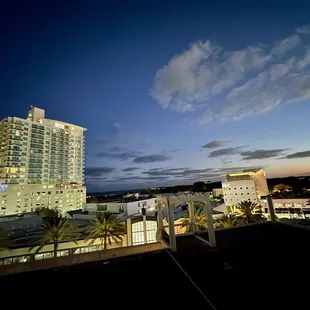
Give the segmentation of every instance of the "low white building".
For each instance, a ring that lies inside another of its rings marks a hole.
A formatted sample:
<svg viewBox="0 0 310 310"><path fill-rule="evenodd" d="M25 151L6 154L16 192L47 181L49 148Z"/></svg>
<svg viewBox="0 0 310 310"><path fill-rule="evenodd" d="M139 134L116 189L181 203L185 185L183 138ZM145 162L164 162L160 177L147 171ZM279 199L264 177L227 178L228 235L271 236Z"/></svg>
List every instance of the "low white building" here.
<svg viewBox="0 0 310 310"><path fill-rule="evenodd" d="M245 170L241 173L237 173L227 174L222 182L222 186L223 190L224 200L227 206L232 206L237 204L243 201L251 201L260 204L261 202L261 197L267 196L269 192L268 189L265 171L262 169L258 169L250 171Z"/></svg>
<svg viewBox="0 0 310 310"><path fill-rule="evenodd" d="M129 216L142 213L142 208L146 208L146 212L155 211L157 207L157 198L151 198L129 202L123 202L119 201L109 202L87 203L83 203L83 211L87 211L90 213L109 211L115 213L123 213L127 216Z"/></svg>
<svg viewBox="0 0 310 310"><path fill-rule="evenodd" d="M297 218L302 218L309 217L310 211L310 207L308 204L309 199L305 198L288 198L284 199L273 199L273 203L275 211L276 214L278 218L290 218L288 219ZM264 213L268 213L268 207L267 202L266 200L262 200L262 210Z"/></svg>
<svg viewBox="0 0 310 310"><path fill-rule="evenodd" d="M28 185L13 185L9 186L3 185L0 186L0 216L5 216L9 215L33 212L37 211L43 208L53 208L58 209L62 214L70 210L82 209L83 204L86 199L86 187L80 185L70 184L72 185L34 184Z"/></svg>
<svg viewBox="0 0 310 310"><path fill-rule="evenodd" d="M212 190L212 194L213 198L216 197L220 197L218 196L223 195L223 188L216 188Z"/></svg>

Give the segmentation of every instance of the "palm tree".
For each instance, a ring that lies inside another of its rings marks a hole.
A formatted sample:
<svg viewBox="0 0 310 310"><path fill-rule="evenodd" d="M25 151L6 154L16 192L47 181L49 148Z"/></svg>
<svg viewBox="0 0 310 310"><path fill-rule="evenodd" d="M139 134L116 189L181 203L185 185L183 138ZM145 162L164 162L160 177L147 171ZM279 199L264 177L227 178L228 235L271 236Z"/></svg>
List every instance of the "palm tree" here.
<svg viewBox="0 0 310 310"><path fill-rule="evenodd" d="M236 225L237 223L238 218L234 215L230 215L229 214L225 215L221 216L223 217L218 218L216 222L218 227L224 227L222 228L232 227Z"/></svg>
<svg viewBox="0 0 310 310"><path fill-rule="evenodd" d="M0 251L8 249L12 242L11 241L10 234L7 232L1 227L0 228Z"/></svg>
<svg viewBox="0 0 310 310"><path fill-rule="evenodd" d="M45 245L52 243L53 247L54 257L57 257L58 244L62 241L72 241L76 243L78 235L75 226L69 223L68 219L64 218L57 213L55 216L47 217L43 218L42 224L40 229L37 234L37 239L36 243L39 243L39 246L34 253L38 253ZM30 248L31 251L37 244Z"/></svg>
<svg viewBox="0 0 310 310"><path fill-rule="evenodd" d="M196 227L198 231L200 230L204 230L208 229L207 216L206 211L205 213L204 207L200 206L201 207L194 206L194 212L196 224ZM191 230L189 225L191 224L189 210L187 210L183 212L183 216L182 221L181 223L182 227L188 227L188 230Z"/></svg>
<svg viewBox="0 0 310 310"><path fill-rule="evenodd" d="M125 233L125 226L123 222L115 216L112 212L108 211L97 215L90 225L88 226L86 230L88 234L86 241L91 240L88 245L92 245L94 243L95 239L99 238L106 251L108 244L111 246L112 240L118 244L122 241L122 237Z"/></svg>
<svg viewBox="0 0 310 310"><path fill-rule="evenodd" d="M261 208L262 207L257 204L253 202L249 201L243 201L239 203L236 206L237 217L241 217L244 218L247 223L253 223L257 222L262 221L265 219L262 214Z"/></svg>

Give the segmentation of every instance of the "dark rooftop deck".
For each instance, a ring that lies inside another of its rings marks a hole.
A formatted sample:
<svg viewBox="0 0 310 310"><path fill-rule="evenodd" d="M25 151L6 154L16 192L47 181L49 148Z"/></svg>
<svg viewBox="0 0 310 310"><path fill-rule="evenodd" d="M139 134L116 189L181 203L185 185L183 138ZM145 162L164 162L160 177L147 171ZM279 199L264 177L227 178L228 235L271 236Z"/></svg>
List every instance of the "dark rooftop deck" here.
<svg viewBox="0 0 310 310"><path fill-rule="evenodd" d="M142 309L157 307L165 309L170 305L175 309L181 309L201 307L205 309L213 309L203 296L204 294L217 309L308 309L310 303L307 298L310 272L308 266L309 258L310 231L280 224L274 225L266 224L216 231L218 249L212 249L193 236L177 237L178 252L173 254L178 263L203 293L201 294L180 268L167 251L117 258L104 262L89 263L52 270L45 270L7 276L0 278L0 291L14 289L18 292L26 287L30 288L35 292L41 289L48 290L57 287L57 292L62 293L74 290L75 294L70 296L70 305L80 305L81 299L85 298L92 305L92 300L100 297L107 302L115 302L116 308L124 306Z"/></svg>

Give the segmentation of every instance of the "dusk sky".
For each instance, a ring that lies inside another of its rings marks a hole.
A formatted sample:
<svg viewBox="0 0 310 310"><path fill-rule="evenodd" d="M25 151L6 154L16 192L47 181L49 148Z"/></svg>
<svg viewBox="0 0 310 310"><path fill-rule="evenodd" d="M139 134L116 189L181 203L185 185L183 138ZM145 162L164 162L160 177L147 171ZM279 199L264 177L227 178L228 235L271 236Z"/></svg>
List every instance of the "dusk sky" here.
<svg viewBox="0 0 310 310"><path fill-rule="evenodd" d="M47 118L69 122L86 128L86 158L85 163L86 183L89 191L103 191L183 184L191 184L196 181L219 180L226 171L238 171L247 167L265 166L267 177L295 175L310 175L310 1L304 1L195 1L117 1L29 1L8 1L0 3L0 24L1 44L0 55L1 81L0 85L1 119L8 116L26 117L30 104L45 109Z"/></svg>

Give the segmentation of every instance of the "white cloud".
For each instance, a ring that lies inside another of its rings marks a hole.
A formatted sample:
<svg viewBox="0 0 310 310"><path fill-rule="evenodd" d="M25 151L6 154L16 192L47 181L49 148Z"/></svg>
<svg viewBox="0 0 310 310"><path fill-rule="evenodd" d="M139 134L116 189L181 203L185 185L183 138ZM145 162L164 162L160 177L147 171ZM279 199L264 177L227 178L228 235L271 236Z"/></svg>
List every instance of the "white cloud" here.
<svg viewBox="0 0 310 310"><path fill-rule="evenodd" d="M297 34L295 34L285 39L280 42L275 44L271 51L272 54L279 54L277 55L283 54L294 48L298 47L301 43L302 42L300 38Z"/></svg>
<svg viewBox="0 0 310 310"><path fill-rule="evenodd" d="M310 53L306 46L309 36L307 30L308 26L297 29L296 33L268 47L261 45L236 51L227 51L209 41L193 43L185 52L175 56L161 69L157 72L151 94L163 108L182 113L190 112L197 117L197 121L201 124L215 120L224 121L233 119L237 120L251 115L263 113L276 107L286 102L293 102L309 98L310 86Z"/></svg>
<svg viewBox="0 0 310 310"><path fill-rule="evenodd" d="M310 34L310 25L306 25L302 27L297 29L297 31L296 29L297 33L306 34Z"/></svg>

